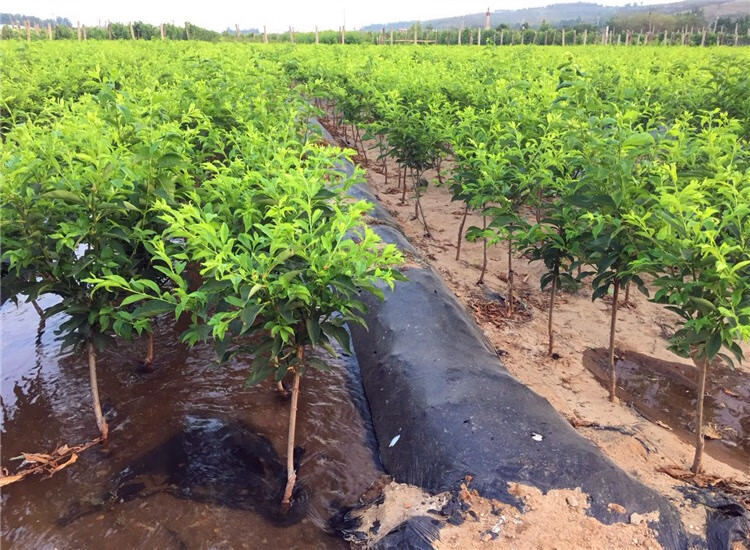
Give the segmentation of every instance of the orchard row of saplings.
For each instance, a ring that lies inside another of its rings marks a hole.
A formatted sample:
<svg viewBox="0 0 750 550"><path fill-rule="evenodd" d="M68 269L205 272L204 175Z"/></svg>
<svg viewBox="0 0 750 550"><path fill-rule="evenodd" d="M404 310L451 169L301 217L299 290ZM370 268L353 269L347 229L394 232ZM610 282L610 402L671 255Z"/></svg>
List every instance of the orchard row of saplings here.
<svg viewBox="0 0 750 550"><path fill-rule="evenodd" d="M293 446L299 377L307 367L327 368L309 353L310 346L349 345L343 322L361 322L360 288L378 294L377 282L391 283L400 276L392 268L401 258L392 247L382 247L361 222L365 207L342 199L348 181L332 169L341 152L311 144L307 119L315 112L301 97L324 100L344 129L350 123L363 154L361 129L378 141L377 155L395 157L411 178L416 210L429 232L429 214L421 210L419 182L424 172L450 156L455 167L447 180L456 199L484 215L484 228L470 228L465 234L490 246L505 241L547 264L551 317L558 288L582 281L593 267L596 298L641 282L640 275L654 273L658 299L677 310L684 322L673 340L676 351L693 356L705 378L709 359L724 350L741 355L737 342L748 338L748 161L746 143L750 105L745 93L749 71L742 52L717 58L699 49L677 55L666 49L644 52L638 60L622 59L611 49L579 52L577 60L588 68L586 75L560 52L398 48L245 47L238 44L94 44L19 47L0 69L6 95L0 107L2 141L3 299L51 294L62 300L41 314L67 314L58 332L64 344L87 348L97 421L105 439L108 431L96 395L96 354L116 340L150 332L154 315L187 315L193 323L181 337L189 344L213 341L221 360L252 353L249 381L292 378L289 449ZM288 503L295 477L289 451L289 483L284 500ZM202 284L189 285L187 272L199 272ZM521 214L528 205L537 212L534 223ZM510 268L508 310L513 311L512 272Z"/></svg>
<svg viewBox="0 0 750 550"><path fill-rule="evenodd" d="M300 378L312 369L325 370L330 366L310 349L322 347L335 357L335 342L347 350L350 342L344 323L363 323L360 290L382 295L381 285L390 286L402 276L393 269L402 259L393 245L384 246L363 221L369 205L347 199L344 193L353 180L333 169L342 151L318 144L309 130L310 108L275 65L252 56L222 59L216 50L204 47L197 63L193 51L175 46L168 58L144 47L137 53L127 46L107 47L113 70L71 64L71 72L86 71L90 93L50 102L31 113L15 109L12 96L6 105L13 123L3 129L1 213L3 241L2 299L33 301L43 318L65 314L57 332L64 346L86 350L95 416L103 443L110 433L98 399L97 354L120 339L148 334L146 362L153 360L153 317L159 315L187 316L191 323L180 339L191 346L201 342L214 343L219 362L226 362L238 355L248 359L248 385L272 378L279 384L290 378L292 387L287 452L288 475L281 503L284 510L292 504L296 477L293 456ZM47 66L61 63L57 45L41 50ZM45 83L29 80L12 86L32 92L44 91ZM47 308L39 307L42 295L54 295L58 301ZM142 74L126 79L129 66Z"/></svg>
<svg viewBox="0 0 750 550"><path fill-rule="evenodd" d="M620 301L631 285L678 315L678 329L670 340L670 350L695 362L698 373L693 473L700 473L703 450L703 398L710 364L717 356L731 366L744 358L739 342L750 340L750 154L745 126L718 109L680 112L673 117L659 116L659 106L615 101L599 94L593 78L580 69L570 55L557 70L557 84L547 97L530 97L526 87L507 87L498 94L481 94L485 106L463 105L432 89L419 98L408 97L410 83L372 77L364 86L359 78L337 78L338 63L328 67L332 75L322 75L318 58L307 78L303 67L296 76L311 87L347 139L349 134L358 154L368 157L363 140L375 140L370 154L388 179L386 158L395 158L399 166L397 177L404 203L410 187L415 219L421 220L426 236L430 235L429 216L419 200L425 170L437 169L438 183L449 185L454 200L464 203L464 213L458 229L456 259L460 259L462 239L484 242L484 261L478 283L483 283L487 262L486 247L504 243L508 250L506 314L513 317L516 300L514 296L513 251L545 265L540 288L548 290L548 352L553 355L555 298L560 289L577 287L590 278L593 300L612 298L608 359L610 400L616 401L615 332ZM483 224L464 231L468 211L481 212ZM440 170L446 157L454 164L449 177ZM652 296L642 277L651 276Z"/></svg>

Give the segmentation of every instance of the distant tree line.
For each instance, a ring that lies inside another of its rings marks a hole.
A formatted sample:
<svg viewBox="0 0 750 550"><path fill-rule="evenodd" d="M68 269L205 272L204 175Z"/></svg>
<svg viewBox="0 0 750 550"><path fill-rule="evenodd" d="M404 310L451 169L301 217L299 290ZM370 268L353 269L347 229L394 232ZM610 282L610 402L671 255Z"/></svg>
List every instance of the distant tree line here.
<svg viewBox="0 0 750 550"><path fill-rule="evenodd" d="M33 40L49 39L50 32L53 40L78 39L80 30L80 38L87 40L128 40L132 39L143 40L161 40L163 30L165 39L176 40L185 40L218 41L223 37L221 33L187 23L183 27L168 23L161 25L154 25L140 21L127 24L114 22L96 26L72 25L69 20L57 18L61 21L35 19L22 16L13 16L13 21L2 22L1 39L26 38ZM25 30L27 20L29 25L29 31Z"/></svg>
<svg viewBox="0 0 750 550"><path fill-rule="evenodd" d="M58 25L72 26L72 23L66 18L61 17L42 19L37 17L18 14L0 13L0 25L23 25L25 21L29 21L30 26L37 25L46 27L49 24L53 26Z"/></svg>
<svg viewBox="0 0 750 550"><path fill-rule="evenodd" d="M88 27L73 25L67 18L43 19L14 14L0 14L1 39L18 38L32 40L48 39L141 40L181 40L308 43L333 44L399 44L408 43L458 45L516 45L520 44L553 45L622 44L627 45L750 45L750 15L737 18L723 17L707 23L700 9L682 14L637 13L613 15L603 26L583 22L579 19L550 24L543 20L538 26L533 27L526 23L515 25L499 24L494 29L470 28L435 29L429 24L414 23L408 28L396 30L366 31L325 30L318 32L297 32L292 28L284 33L266 33L256 29L233 30L229 28L221 33L187 23L183 27L172 24L153 25L139 21L127 24L117 23Z"/></svg>

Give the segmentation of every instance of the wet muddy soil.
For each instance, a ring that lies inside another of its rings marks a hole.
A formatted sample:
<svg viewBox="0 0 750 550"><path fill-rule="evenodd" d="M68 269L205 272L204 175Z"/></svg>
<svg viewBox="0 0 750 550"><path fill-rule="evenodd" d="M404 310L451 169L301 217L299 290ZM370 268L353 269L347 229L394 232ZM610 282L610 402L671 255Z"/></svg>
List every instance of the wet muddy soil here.
<svg viewBox="0 0 750 550"><path fill-rule="evenodd" d="M123 344L99 357L99 386L110 429L109 452L96 447L83 452L76 463L48 479L33 478L5 487L2 492L2 548L347 548L345 543L330 533L327 522L341 507L351 505L382 472L376 456L374 440L355 358L341 355L330 372L302 378L297 430L298 502L286 515L279 513L278 504L285 479L285 451L289 404L266 382L256 387L243 388L248 366L240 359L227 366L216 366L213 351L207 347L188 350L177 342L178 329L164 319L156 329L155 373L142 374L138 360L145 350L145 339ZM53 332L62 319L53 317L39 333L39 320L32 306L7 304L0 310L2 326L2 466L15 468L12 458L23 452L49 452L60 444L81 444L97 435L90 399L86 361L82 353L61 354Z"/></svg>
<svg viewBox="0 0 750 550"><path fill-rule="evenodd" d="M698 372L694 366L686 363L665 361L632 351L618 352L617 368L618 384L618 397L624 402L629 403L645 418L673 430L681 439L692 442L694 437L697 376ZM715 458L741 470L750 471L750 379L741 372L731 369L719 360L710 365L704 404L704 422L706 426L706 452ZM588 349L583 356L583 364L604 386L608 388L607 349Z"/></svg>

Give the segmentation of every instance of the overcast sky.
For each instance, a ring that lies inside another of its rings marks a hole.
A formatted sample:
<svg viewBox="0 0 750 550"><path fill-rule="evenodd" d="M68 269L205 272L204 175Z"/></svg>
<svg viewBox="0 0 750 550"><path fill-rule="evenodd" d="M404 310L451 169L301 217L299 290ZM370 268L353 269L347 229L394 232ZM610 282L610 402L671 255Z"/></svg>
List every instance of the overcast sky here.
<svg viewBox="0 0 750 550"><path fill-rule="evenodd" d="M75 24L77 20L86 25L95 25L106 20L125 22L139 20L150 23L173 22L180 25L187 21L197 25L219 31L238 24L243 28L262 28L265 24L270 32L286 31L290 25L298 31L313 30L316 25L322 29L336 29L345 22L347 29L356 29L364 25L404 20L424 20L486 11L489 0L370 0L366 2L349 0L248 0L244 2L228 0L183 0L179 1L149 0L1 0L0 11L47 18L55 16L66 17ZM552 4L556 0L496 0L488 5L491 10L536 7ZM597 0L603 5L623 5L633 0ZM643 4L665 3L671 0L642 0ZM567 2L575 0L558 0L558 2Z"/></svg>

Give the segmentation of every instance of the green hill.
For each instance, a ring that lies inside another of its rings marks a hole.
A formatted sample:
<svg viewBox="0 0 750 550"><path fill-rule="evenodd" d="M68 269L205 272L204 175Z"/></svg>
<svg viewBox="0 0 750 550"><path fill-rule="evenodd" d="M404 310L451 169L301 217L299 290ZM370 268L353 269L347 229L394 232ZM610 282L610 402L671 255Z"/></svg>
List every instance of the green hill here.
<svg viewBox="0 0 750 550"><path fill-rule="evenodd" d="M581 24L606 25L610 18L652 13L669 15L690 13L700 15L708 23L719 17L735 17L750 16L750 0L689 0L679 2L651 5L639 5L635 3L619 7L602 5L590 2L580 2L560 4L553 4L543 7L512 10L496 10L491 12L491 24L493 28L503 24L513 27L526 23L531 26L538 26L543 22L555 26ZM423 26L430 26L436 29L444 29L460 27L485 27L485 13L475 13L452 17L420 21ZM363 27L364 31L376 31L383 28L390 29L407 28L418 22L413 20L374 24Z"/></svg>

